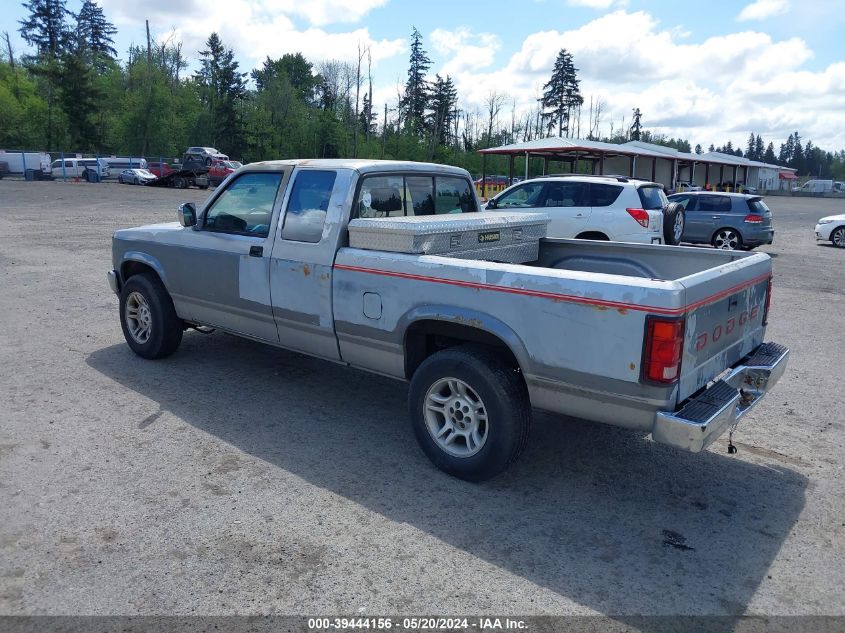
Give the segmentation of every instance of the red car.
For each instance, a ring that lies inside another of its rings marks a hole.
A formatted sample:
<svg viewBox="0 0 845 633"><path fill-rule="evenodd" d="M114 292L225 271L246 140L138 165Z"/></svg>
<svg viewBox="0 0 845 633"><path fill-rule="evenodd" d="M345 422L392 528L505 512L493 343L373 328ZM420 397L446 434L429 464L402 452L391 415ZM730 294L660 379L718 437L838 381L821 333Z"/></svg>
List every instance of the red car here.
<svg viewBox="0 0 845 633"><path fill-rule="evenodd" d="M152 173L158 177L162 177L166 175L175 171L168 163L164 162L147 162L147 169Z"/></svg>
<svg viewBox="0 0 845 633"><path fill-rule="evenodd" d="M209 168L208 174L209 184L213 186L217 186L227 177L242 166L241 162L228 160L214 160Z"/></svg>

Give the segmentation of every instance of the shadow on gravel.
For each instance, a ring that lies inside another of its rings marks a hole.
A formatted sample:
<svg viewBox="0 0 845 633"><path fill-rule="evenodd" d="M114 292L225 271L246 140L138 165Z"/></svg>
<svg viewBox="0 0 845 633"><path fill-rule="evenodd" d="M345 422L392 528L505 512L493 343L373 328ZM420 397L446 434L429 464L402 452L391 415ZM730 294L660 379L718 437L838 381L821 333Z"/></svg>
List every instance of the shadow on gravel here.
<svg viewBox="0 0 845 633"><path fill-rule="evenodd" d="M536 412L534 431L522 459L504 475L479 486L460 481L438 472L418 450L407 422L406 387L402 383L224 335L186 334L181 351L166 361L150 362L137 358L122 344L99 350L88 357L87 364L119 384L159 403L162 409L244 451L400 523L406 523L486 561L607 615L695 614L742 615L802 510L807 479L779 463L757 466L715 451L695 455L668 449L624 430ZM130 423L142 428L156 423L150 417Z"/></svg>

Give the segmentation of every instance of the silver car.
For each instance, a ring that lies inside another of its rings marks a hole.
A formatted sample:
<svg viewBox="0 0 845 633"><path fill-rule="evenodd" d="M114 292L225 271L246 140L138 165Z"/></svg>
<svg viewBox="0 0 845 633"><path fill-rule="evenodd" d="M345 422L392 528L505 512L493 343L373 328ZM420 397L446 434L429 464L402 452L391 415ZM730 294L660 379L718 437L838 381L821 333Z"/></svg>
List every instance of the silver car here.
<svg viewBox="0 0 845 633"><path fill-rule="evenodd" d="M750 250L760 245L773 243L774 234L771 211L759 195L702 191L680 193L669 196L669 201L681 204L685 210L686 221L682 238L683 242L709 244L717 248L728 250Z"/></svg>

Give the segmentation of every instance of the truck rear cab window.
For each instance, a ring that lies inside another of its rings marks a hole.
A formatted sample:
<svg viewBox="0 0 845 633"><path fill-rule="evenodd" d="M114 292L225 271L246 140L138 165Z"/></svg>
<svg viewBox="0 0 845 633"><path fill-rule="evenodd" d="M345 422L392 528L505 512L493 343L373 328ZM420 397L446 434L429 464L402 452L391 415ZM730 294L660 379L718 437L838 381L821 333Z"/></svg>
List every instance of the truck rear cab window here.
<svg viewBox="0 0 845 633"><path fill-rule="evenodd" d="M210 231L250 235L264 237L268 235L274 203L282 177L281 172L246 173L232 182L216 199L207 213L204 228Z"/></svg>
<svg viewBox="0 0 845 633"><path fill-rule="evenodd" d="M288 240L315 243L320 241L325 223L329 203L336 178L337 172L329 170L303 170L298 173L293 184L285 215L282 237Z"/></svg>
<svg viewBox="0 0 845 633"><path fill-rule="evenodd" d="M364 177L355 203L353 217L369 218L462 213L474 212L478 211L472 188L468 180L460 177L446 177L389 175Z"/></svg>

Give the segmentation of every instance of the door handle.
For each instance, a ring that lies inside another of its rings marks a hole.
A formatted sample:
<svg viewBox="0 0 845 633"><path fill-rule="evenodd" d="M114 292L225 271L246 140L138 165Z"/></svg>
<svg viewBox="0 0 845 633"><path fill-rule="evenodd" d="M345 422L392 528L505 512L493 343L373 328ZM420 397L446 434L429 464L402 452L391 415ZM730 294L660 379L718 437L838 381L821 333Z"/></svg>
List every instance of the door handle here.
<svg viewBox="0 0 845 633"><path fill-rule="evenodd" d="M721 216L712 216L712 219L718 220L721 219Z"/></svg>
<svg viewBox="0 0 845 633"><path fill-rule="evenodd" d="M263 246L259 246L253 245L255 246L251 246L249 251L249 255L253 257L263 257Z"/></svg>

